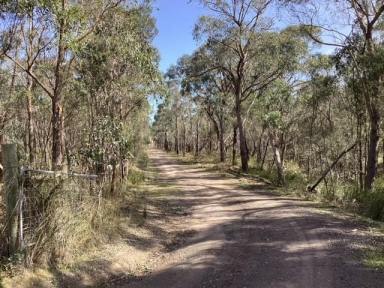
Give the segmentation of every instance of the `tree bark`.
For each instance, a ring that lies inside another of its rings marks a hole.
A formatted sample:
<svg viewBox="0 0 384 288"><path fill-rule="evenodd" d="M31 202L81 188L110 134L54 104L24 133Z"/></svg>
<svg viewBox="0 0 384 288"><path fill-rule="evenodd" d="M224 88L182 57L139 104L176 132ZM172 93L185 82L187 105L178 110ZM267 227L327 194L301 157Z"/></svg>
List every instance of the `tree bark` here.
<svg viewBox="0 0 384 288"><path fill-rule="evenodd" d="M209 133L208 131L209 135L209 154L213 153L212 152L212 124L210 120L209 123Z"/></svg>
<svg viewBox="0 0 384 288"><path fill-rule="evenodd" d="M233 129L233 133L232 150L232 164L234 167L237 163L236 158L237 140L237 127L238 126L234 125Z"/></svg>
<svg viewBox="0 0 384 288"><path fill-rule="evenodd" d="M256 155L256 163L258 163L260 165L262 158L262 145L264 133L264 128L263 126L262 131L259 138L258 144L256 148L257 148Z"/></svg>
<svg viewBox="0 0 384 288"><path fill-rule="evenodd" d="M16 144L3 144L1 148L4 162L4 185L6 205L7 211L6 210L7 221L6 223L9 252L10 256L16 252L19 248L17 240L18 232L18 210L17 208L20 200L19 197L19 171Z"/></svg>
<svg viewBox="0 0 384 288"><path fill-rule="evenodd" d="M64 83L63 82L63 67L65 60L65 50L66 52L64 37L66 24L64 19L60 19L59 21L58 38L58 47L55 70L55 84L53 93L52 98L52 170L63 170L64 152L65 139L64 124L64 117L62 105L62 92ZM62 1L62 11L66 11L65 10L66 1Z"/></svg>
<svg viewBox="0 0 384 288"><path fill-rule="evenodd" d="M277 168L278 182L279 185L283 185L285 184L284 171L283 163L280 150L276 141L275 136L271 131L269 134L270 138L270 142L271 142L275 158L276 168Z"/></svg>
<svg viewBox="0 0 384 288"><path fill-rule="evenodd" d="M64 134L64 117L61 102L61 95L59 94L54 98L52 100L52 170L63 170L63 160Z"/></svg>
<svg viewBox="0 0 384 288"><path fill-rule="evenodd" d="M197 120L196 127L196 136L195 151L195 156L199 156L199 123L200 125L199 120Z"/></svg>
<svg viewBox="0 0 384 288"><path fill-rule="evenodd" d="M219 127L220 125L219 132L219 137L220 155L220 162L225 162L225 151L224 134L224 125L222 117L220 117L219 120Z"/></svg>
<svg viewBox="0 0 384 288"><path fill-rule="evenodd" d="M185 156L186 152L186 126L184 122L183 123L183 143L182 148L183 156Z"/></svg>
<svg viewBox="0 0 384 288"><path fill-rule="evenodd" d="M239 133L240 150L241 164L241 168L244 173L248 172L248 158L249 160L248 154L248 150L245 137L245 133L243 125L242 116L240 96L241 97L240 87L239 87L237 92L236 99L236 113L237 125Z"/></svg>
<svg viewBox="0 0 384 288"><path fill-rule="evenodd" d="M167 130L165 130L164 135L164 150L167 151L169 150L168 138L167 134Z"/></svg>
<svg viewBox="0 0 384 288"><path fill-rule="evenodd" d="M262 170L264 169L265 160L266 158L269 145L270 142L268 138L266 145L265 143L265 147L264 152L263 154L261 163L259 168Z"/></svg>
<svg viewBox="0 0 384 288"><path fill-rule="evenodd" d="M33 116L33 105L32 101L33 91L33 81L29 76L29 81L27 89L27 116L28 136L28 142L29 162L32 166L35 160L35 147L36 147L34 131Z"/></svg>
<svg viewBox="0 0 384 288"><path fill-rule="evenodd" d="M176 152L178 156L179 154L179 140L178 125L178 117L176 114L175 119L175 152Z"/></svg>
<svg viewBox="0 0 384 288"><path fill-rule="evenodd" d="M358 116L357 126L358 148L358 170L359 184L359 188L361 192L364 188L364 180L363 161L363 156L362 137L362 126L361 119L363 118Z"/></svg>
<svg viewBox="0 0 384 288"><path fill-rule="evenodd" d="M370 121L369 144L368 148L367 163L367 169L365 177L365 190L367 191L371 190L377 171L378 146L379 141L380 117L379 112L376 107L371 107L370 118L369 116Z"/></svg>

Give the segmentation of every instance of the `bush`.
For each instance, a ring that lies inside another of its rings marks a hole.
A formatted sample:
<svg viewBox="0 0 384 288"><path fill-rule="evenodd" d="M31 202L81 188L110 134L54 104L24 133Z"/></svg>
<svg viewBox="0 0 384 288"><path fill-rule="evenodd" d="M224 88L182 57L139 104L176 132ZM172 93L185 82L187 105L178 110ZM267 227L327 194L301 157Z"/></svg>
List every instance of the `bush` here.
<svg viewBox="0 0 384 288"><path fill-rule="evenodd" d="M382 177L377 179L376 178L372 191L366 195L365 200L365 204L367 216L373 219L373 220L377 220L384 221L384 178Z"/></svg>
<svg viewBox="0 0 384 288"><path fill-rule="evenodd" d="M147 168L149 163L149 158L147 154L143 152L144 153L140 153L138 157L137 163L140 168L143 169Z"/></svg>
<svg viewBox="0 0 384 288"><path fill-rule="evenodd" d="M131 184L136 185L143 184L141 183L145 182L145 175L143 171L135 167L133 167L129 170L128 175L128 180Z"/></svg>
<svg viewBox="0 0 384 288"><path fill-rule="evenodd" d="M340 186L339 187L335 194L337 200L345 205L349 205L351 203L361 203L363 198L363 195L359 188L357 182L352 182L354 183L346 183Z"/></svg>
<svg viewBox="0 0 384 288"><path fill-rule="evenodd" d="M298 164L293 162L287 162L285 166L285 178L286 184L288 189L294 191L301 193L305 192L307 182L308 182L307 176L302 172Z"/></svg>
<svg viewBox="0 0 384 288"><path fill-rule="evenodd" d="M27 179L24 190L25 200L23 207L24 229L24 251L22 251L26 264L30 266L36 263L43 264L63 264L71 262L87 250L108 239L114 230L118 232L118 216L120 212L120 202L115 199L104 199L103 194L103 187L94 181L76 178L44 177L35 174Z"/></svg>

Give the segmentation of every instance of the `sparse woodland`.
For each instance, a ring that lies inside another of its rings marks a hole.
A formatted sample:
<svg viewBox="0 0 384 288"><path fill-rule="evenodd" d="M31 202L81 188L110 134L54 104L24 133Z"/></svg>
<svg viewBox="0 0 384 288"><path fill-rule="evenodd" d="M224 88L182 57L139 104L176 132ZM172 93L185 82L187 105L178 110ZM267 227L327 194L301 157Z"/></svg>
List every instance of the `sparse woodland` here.
<svg viewBox="0 0 384 288"><path fill-rule="evenodd" d="M384 4L380 1L351 0L339 1L288 1L201 1L206 8L207 15L202 17L195 27L194 35L200 46L193 54L182 57L175 66L170 68L165 77L170 88L167 98L160 106L153 125L154 139L158 147L181 154L190 153L205 159L239 165L242 171L261 175L278 185L301 192L308 191L325 200L360 209L375 219L384 219L384 197L381 175L384 158L384 145L382 141L383 79L383 56L382 31ZM293 23L281 29L275 27L279 20ZM271 17L271 10L277 10L275 17ZM326 52L328 46L333 53Z"/></svg>
<svg viewBox="0 0 384 288"><path fill-rule="evenodd" d="M148 97L161 90L161 79L158 67L158 53L152 44L156 29L150 1L123 1L119 0L87 1L1 1L1 8L0 143L16 143L20 167L68 173L73 172L99 176L98 180L89 181L85 178L57 177L31 172L22 180L26 199L24 206L24 239L20 239L21 232L16 236L19 248L25 247L27 264L32 264L42 260L55 261L65 256L62 251L71 251L71 245L77 251L95 238L95 233L113 228L114 218L119 209L121 195L119 186L123 185L128 171L139 162L146 161L145 148L149 141L149 118L150 109ZM2 216L1 233L5 238L6 225ZM7 255L6 240L1 243L3 255ZM2 195L2 203L6 203L6 196Z"/></svg>
<svg viewBox="0 0 384 288"><path fill-rule="evenodd" d="M52 177L30 173L23 181L25 196L24 212L26 229L21 244L19 231L16 237L22 260L28 265L44 262L63 261L73 249L78 251L90 245L95 235L110 235L130 185L143 177L137 167L143 168L147 160L146 150L149 145L183 156L193 156L197 161L211 162L224 169L237 169L243 173L260 176L286 191L333 203L378 220L384 220L384 143L383 139L384 87L384 3L380 0L229 0L199 1L207 11L196 24L193 35L199 47L190 55L185 55L162 76L158 66L160 55L152 43L157 32L156 23L152 15L153 4L151 0L94 0L80 1L58 0L2 0L0 4L0 144L16 143L19 166L70 175L74 172L100 177L95 180L67 177ZM9 261L9 238L6 205L6 195L2 192L0 211L1 253ZM159 107L151 107L155 95Z"/></svg>

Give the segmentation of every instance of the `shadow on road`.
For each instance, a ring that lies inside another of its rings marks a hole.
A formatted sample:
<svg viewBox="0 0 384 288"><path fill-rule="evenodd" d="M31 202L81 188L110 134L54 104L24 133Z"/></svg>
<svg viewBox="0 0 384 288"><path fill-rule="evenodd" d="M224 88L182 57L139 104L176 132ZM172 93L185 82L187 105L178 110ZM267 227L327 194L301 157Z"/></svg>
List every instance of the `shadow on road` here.
<svg viewBox="0 0 384 288"><path fill-rule="evenodd" d="M320 213L313 203L289 197L279 197L263 188L268 188L262 184L254 186L254 190L244 189L236 178L222 176L188 164L178 162L170 156L158 151L152 151L152 163L161 172L156 182L165 189L172 186L177 188L181 193L165 193L150 204L157 208L149 211L147 227L163 237L163 254L159 255L160 263L154 270L141 276L114 274L113 263L99 263L106 274L115 275L99 287L129 287L184 288L207 287L249 288L253 287L268 288L291 287L298 288L335 287L339 288L384 287L384 273L365 267L361 264L362 248L383 245L383 237L370 234L369 228L351 219L344 220ZM165 216L173 217L174 221L185 221L178 232L171 235L161 227L151 224L151 219ZM57 277L65 287L86 287L59 273ZM144 239L136 239L132 236L127 236L141 249L150 249L150 243L146 243ZM93 267L96 263L88 263L89 267ZM153 211L164 211L159 214ZM178 207L176 214L174 207ZM92 277L91 270L88 277Z"/></svg>

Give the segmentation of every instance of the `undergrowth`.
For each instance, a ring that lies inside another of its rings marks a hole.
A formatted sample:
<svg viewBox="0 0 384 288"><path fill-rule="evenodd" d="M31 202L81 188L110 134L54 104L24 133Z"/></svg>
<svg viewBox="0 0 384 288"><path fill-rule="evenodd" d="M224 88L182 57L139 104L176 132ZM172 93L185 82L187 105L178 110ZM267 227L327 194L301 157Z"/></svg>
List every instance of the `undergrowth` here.
<svg viewBox="0 0 384 288"><path fill-rule="evenodd" d="M257 167L250 169L250 174L258 176L272 183L281 193L286 194L293 194L303 196L305 196L306 192L306 186L308 182L307 176L301 170L297 164L293 162L289 162L285 164L285 179L284 177L285 184L281 187L279 187L277 171L273 168L269 168L263 169Z"/></svg>
<svg viewBox="0 0 384 288"><path fill-rule="evenodd" d="M121 240L122 222L122 217L129 217L131 222L140 225L145 221L146 205L147 201L145 193L137 187L145 183L146 176L143 170L133 165L129 169L126 178L117 180L115 186L115 192L111 194L111 184L107 181L99 181L75 178L49 178L38 176L30 177L25 185L24 224L24 248L10 258L6 256L5 244L2 250L3 257L0 262L0 276L12 277L19 274L27 267L51 269L53 267L70 267L82 259L86 254L96 250L103 245ZM139 159L141 168L146 168L148 164L148 157L143 154ZM0 243L6 243L3 233ZM128 209L129 215L121 214ZM0 210L0 221L2 215Z"/></svg>
<svg viewBox="0 0 384 288"><path fill-rule="evenodd" d="M366 251L365 255L364 264L371 268L382 269L384 270L384 249L382 248L378 249L370 249Z"/></svg>

